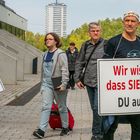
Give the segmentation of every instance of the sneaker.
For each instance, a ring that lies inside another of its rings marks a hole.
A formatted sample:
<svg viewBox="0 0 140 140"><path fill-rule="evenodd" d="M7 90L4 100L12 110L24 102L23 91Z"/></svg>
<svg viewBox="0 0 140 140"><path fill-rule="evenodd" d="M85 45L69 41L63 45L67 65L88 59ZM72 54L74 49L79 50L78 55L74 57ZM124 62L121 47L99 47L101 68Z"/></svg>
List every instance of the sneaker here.
<svg viewBox="0 0 140 140"><path fill-rule="evenodd" d="M91 140L103 140L103 136L101 135L96 135L98 136L94 135L91 137Z"/></svg>
<svg viewBox="0 0 140 140"><path fill-rule="evenodd" d="M67 128L62 128L62 132L61 130L60 136L69 135L69 129Z"/></svg>
<svg viewBox="0 0 140 140"><path fill-rule="evenodd" d="M44 133L46 133L40 129L38 129L34 131L33 134L35 137L42 139L44 137Z"/></svg>

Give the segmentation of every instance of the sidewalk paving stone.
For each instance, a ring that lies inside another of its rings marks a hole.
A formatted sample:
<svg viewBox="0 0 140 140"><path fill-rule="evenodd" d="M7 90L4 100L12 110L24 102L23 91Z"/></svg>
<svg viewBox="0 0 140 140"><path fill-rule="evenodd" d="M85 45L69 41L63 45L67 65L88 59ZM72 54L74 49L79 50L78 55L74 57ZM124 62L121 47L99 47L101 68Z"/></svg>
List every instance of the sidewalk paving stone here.
<svg viewBox="0 0 140 140"><path fill-rule="evenodd" d="M0 106L0 140L33 140L37 139L32 135L33 130L38 126L40 114L41 106L41 98L42 98L40 93L38 93L32 100L25 105L23 106ZM46 132L44 140L90 140L91 138L91 134L92 114L88 98L86 91L87 90L80 90L76 88L76 90L69 90L68 99L68 100L67 104L73 115L75 119L75 125L73 130L70 135L62 137L58 136L61 130L59 129L54 130L49 127ZM130 140L130 126L127 124L119 124L119 126L115 134L115 140Z"/></svg>

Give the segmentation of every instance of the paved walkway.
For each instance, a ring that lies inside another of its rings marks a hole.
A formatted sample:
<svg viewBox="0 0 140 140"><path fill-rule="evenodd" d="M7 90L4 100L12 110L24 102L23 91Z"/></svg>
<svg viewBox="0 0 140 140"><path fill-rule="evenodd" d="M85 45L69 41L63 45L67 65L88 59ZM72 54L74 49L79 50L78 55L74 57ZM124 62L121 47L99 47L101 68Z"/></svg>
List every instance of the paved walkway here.
<svg viewBox="0 0 140 140"><path fill-rule="evenodd" d="M24 81L17 81L17 84L15 85L3 85L5 86L5 90L2 92L0 92L0 106L3 106L7 104L15 99L16 99L23 94L28 91L33 87L39 83L40 81L40 74L37 75L33 74L25 74L24 77Z"/></svg>
<svg viewBox="0 0 140 140"><path fill-rule="evenodd" d="M32 140L36 139L32 134L32 133L37 126L39 122L39 118L41 106L41 96L39 92L32 100L25 105L23 106L9 106L1 105L0 108L0 140ZM72 113L75 119L75 125L73 130L69 136L65 136L61 137L59 136L60 130L53 130L49 127L48 130L44 139L47 140L90 140L91 136L91 128L92 120L91 111L87 95L85 90L81 90L77 89L75 90L69 90L68 101L68 106ZM121 124L117 130L115 134L115 140L130 140L130 129L129 125L123 124L124 125Z"/></svg>

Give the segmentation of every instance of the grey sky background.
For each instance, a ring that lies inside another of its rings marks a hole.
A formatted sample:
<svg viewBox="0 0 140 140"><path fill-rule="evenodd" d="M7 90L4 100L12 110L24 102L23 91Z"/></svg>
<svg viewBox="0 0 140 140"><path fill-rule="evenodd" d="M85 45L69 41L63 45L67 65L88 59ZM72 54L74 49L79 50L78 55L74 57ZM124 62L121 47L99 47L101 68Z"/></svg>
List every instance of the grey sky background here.
<svg viewBox="0 0 140 140"><path fill-rule="evenodd" d="M108 18L111 18L109 19L115 18L122 17L124 13L131 10L136 12L140 15L140 0L57 0L60 3L65 3L67 6L67 34L68 34L73 30L81 26L82 24L91 22L92 21L96 21ZM55 0L5 0L7 6L8 6L13 9L16 13L25 18L28 20L28 30L33 32L36 33L44 34L45 32L45 5L56 2L55 1Z"/></svg>

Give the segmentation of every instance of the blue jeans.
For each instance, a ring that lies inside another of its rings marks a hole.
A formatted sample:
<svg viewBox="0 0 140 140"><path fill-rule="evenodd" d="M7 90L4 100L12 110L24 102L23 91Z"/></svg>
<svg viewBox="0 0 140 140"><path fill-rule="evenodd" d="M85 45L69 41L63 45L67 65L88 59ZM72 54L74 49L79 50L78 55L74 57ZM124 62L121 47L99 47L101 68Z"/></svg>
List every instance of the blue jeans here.
<svg viewBox="0 0 140 140"><path fill-rule="evenodd" d="M54 98L58 105L60 115L62 124L63 129L64 128L68 128L68 113L66 104L67 94L68 91L66 90L60 93L59 91L54 91L52 88L46 87L46 89L42 91L43 100L42 105L41 115L39 128L45 132L49 122L50 112L51 112L51 108Z"/></svg>
<svg viewBox="0 0 140 140"><path fill-rule="evenodd" d="M101 135L102 135L102 117L98 115L98 90L96 85L96 87L92 87L86 86L88 94L91 107L93 113L93 117L92 130L92 134L96 136Z"/></svg>

